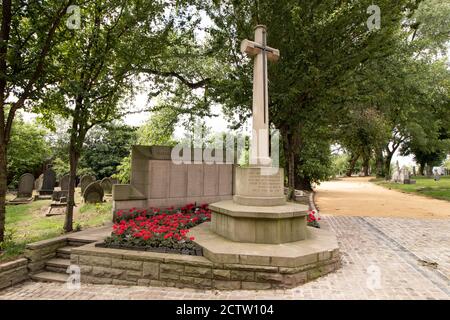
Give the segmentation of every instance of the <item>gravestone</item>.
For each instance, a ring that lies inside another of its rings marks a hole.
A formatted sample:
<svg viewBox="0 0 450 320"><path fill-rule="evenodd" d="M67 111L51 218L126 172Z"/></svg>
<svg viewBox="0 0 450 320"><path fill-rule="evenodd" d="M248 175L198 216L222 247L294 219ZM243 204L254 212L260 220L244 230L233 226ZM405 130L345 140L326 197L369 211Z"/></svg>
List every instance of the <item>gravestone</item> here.
<svg viewBox="0 0 450 320"><path fill-rule="evenodd" d="M42 189L43 179L43 174L41 174L35 181L34 185L34 189L37 191L41 190Z"/></svg>
<svg viewBox="0 0 450 320"><path fill-rule="evenodd" d="M58 190L54 190L52 197L52 200L59 203L53 205L60 205L64 203L66 203L61 201L62 198L67 198L69 186L69 181L70 177L69 175L65 175L60 179L59 183L59 187Z"/></svg>
<svg viewBox="0 0 450 320"><path fill-rule="evenodd" d="M51 168L47 168L43 174L43 178L42 185L40 190L38 190L40 196L44 195L42 196L48 195L52 195L56 184L56 175L55 171Z"/></svg>
<svg viewBox="0 0 450 320"><path fill-rule="evenodd" d="M105 177L105 178L102 179L100 183L103 189L105 194L109 195L112 194L112 188L113 184L110 178Z"/></svg>
<svg viewBox="0 0 450 320"><path fill-rule="evenodd" d="M33 175L29 173L26 173L20 177L19 182L18 194L18 198L28 198L32 197L32 194L35 180Z"/></svg>
<svg viewBox="0 0 450 320"><path fill-rule="evenodd" d="M93 182L97 181L96 180L95 176L89 175L85 175L81 177L80 182L81 194L83 195L85 190L87 186Z"/></svg>
<svg viewBox="0 0 450 320"><path fill-rule="evenodd" d="M84 202L87 203L99 203L103 202L104 192L100 182L96 181L94 181L87 186L83 194Z"/></svg>
<svg viewBox="0 0 450 320"><path fill-rule="evenodd" d="M21 176L19 180L18 192L16 198L11 201L8 202L8 204L23 204L28 203L33 200L32 199L33 188L34 186L35 180L33 175L29 173L26 173Z"/></svg>
<svg viewBox="0 0 450 320"><path fill-rule="evenodd" d="M68 191L69 187L69 183L70 177L69 175L65 175L60 179L60 183L59 183L61 191Z"/></svg>

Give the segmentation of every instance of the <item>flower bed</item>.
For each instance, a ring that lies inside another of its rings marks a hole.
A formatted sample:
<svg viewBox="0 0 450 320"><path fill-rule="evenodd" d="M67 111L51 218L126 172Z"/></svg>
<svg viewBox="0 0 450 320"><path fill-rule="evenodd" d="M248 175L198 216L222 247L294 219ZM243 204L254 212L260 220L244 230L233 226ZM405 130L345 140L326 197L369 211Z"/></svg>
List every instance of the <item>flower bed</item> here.
<svg viewBox="0 0 450 320"><path fill-rule="evenodd" d="M320 228L319 220L320 222L321 218L318 216L318 212L314 211L316 210L312 210L308 213L307 220L307 225L312 227L319 228Z"/></svg>
<svg viewBox="0 0 450 320"><path fill-rule="evenodd" d="M168 208L164 210L153 208L149 210L141 210L133 208L126 212L122 211L118 211L111 236L105 239L104 243L96 245L102 247L149 251L195 255L202 255L201 247L195 244L194 238L188 236L189 229L199 224L211 220L211 212L206 204L199 206L193 204L189 204L180 208Z"/></svg>

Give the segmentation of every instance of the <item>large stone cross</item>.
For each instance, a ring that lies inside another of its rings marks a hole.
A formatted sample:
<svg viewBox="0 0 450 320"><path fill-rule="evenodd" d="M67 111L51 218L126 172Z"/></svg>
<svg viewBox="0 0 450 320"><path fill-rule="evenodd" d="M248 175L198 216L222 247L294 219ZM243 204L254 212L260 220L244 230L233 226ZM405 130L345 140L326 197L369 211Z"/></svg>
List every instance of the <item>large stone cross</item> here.
<svg viewBox="0 0 450 320"><path fill-rule="evenodd" d="M263 25L257 25L255 28L255 41L243 40L241 44L241 52L254 57L253 95L252 116L253 120L252 127L252 139L250 159L250 164L266 166L271 164L269 152L269 128L268 105L268 91L267 60L273 61L277 61L280 55L279 50L267 46L266 41L266 27Z"/></svg>

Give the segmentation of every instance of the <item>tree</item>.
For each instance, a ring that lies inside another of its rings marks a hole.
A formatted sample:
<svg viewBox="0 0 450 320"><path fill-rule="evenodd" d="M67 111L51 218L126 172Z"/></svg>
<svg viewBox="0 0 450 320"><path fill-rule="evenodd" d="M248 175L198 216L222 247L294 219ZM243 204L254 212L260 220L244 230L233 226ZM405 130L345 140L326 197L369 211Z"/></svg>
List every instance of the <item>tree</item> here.
<svg viewBox="0 0 450 320"><path fill-rule="evenodd" d="M124 100L135 92L142 51L147 54L146 59L158 61L160 66L165 66L161 61L167 52L166 48L183 36L181 27L175 25L176 15L175 4L163 1L154 1L92 0L81 8L82 21L81 28L73 31L71 37L66 39L58 48L58 69L53 71L58 82L56 86L47 91L39 110L50 121L55 113L71 119L69 152L70 174L67 209L64 229L67 233L73 229L73 214L76 173L88 131L95 126L107 123L119 118L128 112ZM183 11L181 4L177 3L178 14ZM177 27L177 32L173 31Z"/></svg>
<svg viewBox="0 0 450 320"><path fill-rule="evenodd" d="M8 147L11 140L11 132L14 119L18 110L22 109L28 105L30 101L38 99L44 88L54 80L47 76L53 62L54 48L64 30L60 30L60 25L68 7L72 4L73 0L49 0L43 5L36 1L25 1L3 0L1 8L0 49L0 242L4 240L6 191L7 183L7 157Z"/></svg>
<svg viewBox="0 0 450 320"><path fill-rule="evenodd" d="M113 123L99 127L94 127L87 135L80 160L80 166L91 169L98 179L111 176L117 172L117 168L120 164L123 158L129 155L132 146L136 140L136 129L127 125Z"/></svg>
<svg viewBox="0 0 450 320"><path fill-rule="evenodd" d="M34 122L30 123L25 123L20 117L16 117L12 127L8 156L7 166L8 174L8 184L16 186L21 175L25 173L34 173L38 172L44 162L49 158L51 153L46 137L47 131Z"/></svg>
<svg viewBox="0 0 450 320"><path fill-rule="evenodd" d="M356 106L343 116L341 124L336 131L337 142L351 154L349 158L349 164L347 172L347 176L351 176L354 171L355 166L358 159L362 157L363 163L363 168L365 176L369 176L369 163L375 151L380 145L384 145L389 138L389 129L382 114L374 108Z"/></svg>
<svg viewBox="0 0 450 320"><path fill-rule="evenodd" d="M173 135L177 124L179 120L179 115L176 110L170 107L158 107L157 111L153 112L148 121L137 130L137 143L141 145L163 145L172 146L176 144Z"/></svg>
<svg viewBox="0 0 450 320"><path fill-rule="evenodd" d="M239 51L240 39L253 38L253 27L258 24L266 24L268 32L268 44L280 50L281 57L278 63L269 65L269 108L271 123L280 130L284 148L289 186L305 189L311 188L312 179L321 179L322 153L310 153L310 161L318 165L318 170L311 170L319 176L301 176L304 172L301 151L307 148L306 143L323 145L322 135L313 136L315 132L331 132L351 106L361 104L361 99L368 97L357 91L358 74L371 62L375 63L395 53L398 44L406 35L401 32L401 25L409 12L416 9L415 1L378 1L383 16L383 27L378 30L369 30L366 25L367 15L366 11L371 1L340 2L330 1L282 1L244 1L220 4L220 11L214 3L206 9L215 24L210 30L212 51L218 52L224 64L222 77L213 79L210 92L218 97L217 101L225 104L230 113L238 113L241 119L248 117L251 103L251 64ZM329 146L320 148L324 152L330 153Z"/></svg>

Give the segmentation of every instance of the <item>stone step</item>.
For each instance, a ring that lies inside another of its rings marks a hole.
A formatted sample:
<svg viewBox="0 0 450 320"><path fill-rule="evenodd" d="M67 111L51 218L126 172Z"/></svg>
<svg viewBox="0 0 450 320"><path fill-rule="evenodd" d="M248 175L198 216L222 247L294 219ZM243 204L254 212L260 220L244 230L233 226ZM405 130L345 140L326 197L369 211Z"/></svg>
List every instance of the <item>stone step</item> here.
<svg viewBox="0 0 450 320"><path fill-rule="evenodd" d="M30 275L30 278L35 281L44 282L54 282L65 283L67 280L69 276L68 274L57 273L55 272L43 271L38 273Z"/></svg>
<svg viewBox="0 0 450 320"><path fill-rule="evenodd" d="M46 260L46 265L45 269L49 271L63 273L65 274L67 269L68 268L70 264L70 260L68 259L54 258L47 261Z"/></svg>
<svg viewBox="0 0 450 320"><path fill-rule="evenodd" d="M74 246L67 246L57 249L57 251L56 255L58 258L69 259L70 259L70 256L72 248L74 248Z"/></svg>

